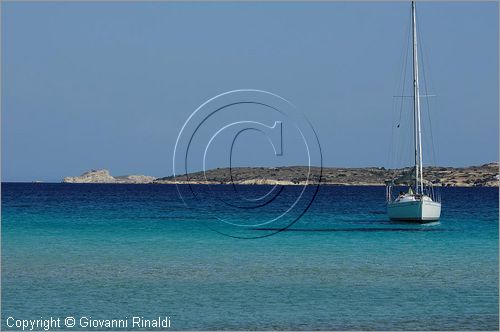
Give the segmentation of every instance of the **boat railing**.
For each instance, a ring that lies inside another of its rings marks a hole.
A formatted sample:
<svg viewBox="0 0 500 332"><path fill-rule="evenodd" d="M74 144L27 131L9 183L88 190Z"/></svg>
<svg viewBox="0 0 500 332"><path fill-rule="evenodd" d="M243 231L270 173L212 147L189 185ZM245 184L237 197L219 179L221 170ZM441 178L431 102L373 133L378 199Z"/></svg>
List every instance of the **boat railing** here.
<svg viewBox="0 0 500 332"><path fill-rule="evenodd" d="M395 201L401 194L407 194L410 187L408 186L402 186L390 184L386 184L386 201L391 202ZM423 188L423 195L428 196L435 202L441 202L441 195L439 186L435 186L431 184L426 184ZM415 198L420 198L422 195L420 194L415 194ZM415 187L411 186L413 192L415 192Z"/></svg>

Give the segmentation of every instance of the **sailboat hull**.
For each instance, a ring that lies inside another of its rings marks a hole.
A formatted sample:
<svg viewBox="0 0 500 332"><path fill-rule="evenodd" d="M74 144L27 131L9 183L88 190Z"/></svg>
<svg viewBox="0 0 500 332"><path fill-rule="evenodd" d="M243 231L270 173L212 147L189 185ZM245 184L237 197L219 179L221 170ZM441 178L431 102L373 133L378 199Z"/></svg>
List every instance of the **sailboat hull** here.
<svg viewBox="0 0 500 332"><path fill-rule="evenodd" d="M387 206L388 214L390 220L399 221L428 222L435 221L439 220L441 212L441 203L429 200L417 201L393 202L389 202Z"/></svg>

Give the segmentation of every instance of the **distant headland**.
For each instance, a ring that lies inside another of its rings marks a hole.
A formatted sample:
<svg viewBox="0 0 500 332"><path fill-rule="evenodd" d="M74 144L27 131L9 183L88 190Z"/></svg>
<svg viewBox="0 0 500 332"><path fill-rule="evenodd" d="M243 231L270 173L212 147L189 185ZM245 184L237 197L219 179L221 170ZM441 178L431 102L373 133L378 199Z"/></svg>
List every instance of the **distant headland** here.
<svg viewBox="0 0 500 332"><path fill-rule="evenodd" d="M308 167L302 166L293 166L291 167L248 167L228 168L220 168L209 170L205 172L197 172L189 174L189 184L224 184L259 185L263 184L300 185L306 184ZM482 165L458 168L452 167L424 167L425 178L438 186L475 187L499 187L499 166L497 162ZM324 167L322 170L321 185L362 185L377 186L384 185L385 180L397 177L410 168L394 169L386 169L382 167L346 168ZM71 177L65 177L62 182L67 183L94 183L127 184L184 184L188 183L185 176L172 176L157 178L151 176L139 175L112 176L108 170L100 169L86 172L79 176ZM313 174L319 174L319 168L314 168Z"/></svg>
<svg viewBox="0 0 500 332"><path fill-rule="evenodd" d="M122 184L142 184L153 183L156 179L155 177L142 175L137 175L111 176L109 171L105 169L101 169L95 170L93 169L79 176L71 177L65 177L62 182L67 183L102 183L107 184L111 183Z"/></svg>

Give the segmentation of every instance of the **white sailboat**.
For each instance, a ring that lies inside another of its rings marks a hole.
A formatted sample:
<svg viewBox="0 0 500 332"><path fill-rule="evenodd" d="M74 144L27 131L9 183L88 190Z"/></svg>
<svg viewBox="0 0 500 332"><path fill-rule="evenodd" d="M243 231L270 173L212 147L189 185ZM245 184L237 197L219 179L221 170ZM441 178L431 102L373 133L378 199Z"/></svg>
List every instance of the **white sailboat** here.
<svg viewBox="0 0 500 332"><path fill-rule="evenodd" d="M415 4L416 2L412 1L412 26L413 70L413 107L414 151L415 149L414 167L408 172L402 176L386 183L387 212L390 219L403 221L426 222L435 221L439 220L441 212L441 203L434 191L431 183L424 182L423 174L422 153L422 136L420 110L419 75L418 63L417 44L416 11ZM393 195L393 187L407 186L406 192L402 191L396 196Z"/></svg>

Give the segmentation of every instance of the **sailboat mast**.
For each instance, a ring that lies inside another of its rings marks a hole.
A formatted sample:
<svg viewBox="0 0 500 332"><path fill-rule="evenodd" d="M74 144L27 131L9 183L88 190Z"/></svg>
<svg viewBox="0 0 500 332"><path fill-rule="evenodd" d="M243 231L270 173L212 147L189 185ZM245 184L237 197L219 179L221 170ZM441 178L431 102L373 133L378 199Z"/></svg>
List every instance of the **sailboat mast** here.
<svg viewBox="0 0 500 332"><path fill-rule="evenodd" d="M416 14L415 1L412 1L412 21L413 53L413 75L414 99L413 103L414 119L414 136L415 158L415 188L416 192L422 194L423 192L423 179L422 154L421 131L420 106L419 86L418 73L419 75L418 65L417 42Z"/></svg>

